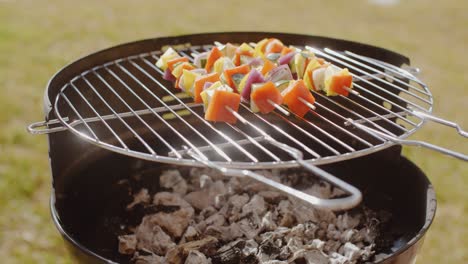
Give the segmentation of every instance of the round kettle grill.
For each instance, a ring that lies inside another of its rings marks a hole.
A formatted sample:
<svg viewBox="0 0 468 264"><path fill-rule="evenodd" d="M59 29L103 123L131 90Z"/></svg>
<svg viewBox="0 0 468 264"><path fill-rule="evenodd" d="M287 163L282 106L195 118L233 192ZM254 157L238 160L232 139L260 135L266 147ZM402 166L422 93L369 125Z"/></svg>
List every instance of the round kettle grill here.
<svg viewBox="0 0 468 264"><path fill-rule="evenodd" d="M53 202L58 192L62 195L71 190L70 177L85 169L82 164L92 164L104 157L120 157L123 153L127 160L145 162L157 167L161 163L182 166L210 166L229 176L250 177L319 207L335 210L349 209L360 203L362 186L356 187L339 178L358 184L354 179L338 168L333 174L316 166L326 164L329 171L381 153L395 153L396 144L416 145L431 148L463 160L468 160L466 155L423 142L405 139L420 128L427 119L457 128L460 135L468 136L457 124L432 116L433 99L428 87L415 76L417 69L401 66L410 62L407 58L384 49L347 41L293 34L244 32L239 33L214 33L152 39L122 45L87 56L67 66L50 81L45 96L46 121L32 124L27 129L33 134L49 134L50 152L55 191ZM154 65L164 47L170 46L191 59L196 54L210 49L216 41L223 43L256 42L267 37L274 37L302 49L307 49L340 67L348 67L353 76L355 92L348 96L327 97L314 91L317 102L303 119L283 108L268 115L254 114L244 103L236 115L240 122L235 125L209 122L203 119L201 104L195 104L162 78L162 72ZM331 200L323 200L270 180L251 170L260 169L288 168L301 166L348 192L349 196ZM432 219L434 213L425 213L425 229ZM55 220L60 222L56 206L52 204ZM66 157L59 156L72 150L76 153ZM58 144L69 141L69 147L65 149ZM430 203L431 211L435 210L435 203ZM433 195L425 194L426 198L434 199ZM426 178L425 186L432 190ZM72 237L62 229L72 242Z"/></svg>

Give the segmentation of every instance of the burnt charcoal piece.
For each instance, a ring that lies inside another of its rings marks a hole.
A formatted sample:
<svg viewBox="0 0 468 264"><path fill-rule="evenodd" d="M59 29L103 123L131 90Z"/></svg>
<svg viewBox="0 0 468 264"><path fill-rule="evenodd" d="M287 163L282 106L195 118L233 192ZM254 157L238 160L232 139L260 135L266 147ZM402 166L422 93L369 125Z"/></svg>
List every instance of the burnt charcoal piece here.
<svg viewBox="0 0 468 264"><path fill-rule="evenodd" d="M259 263L258 258L253 254L245 254L246 245L246 241L242 240L237 240L233 242L220 248L217 253L213 256L211 258L213 264L255 264Z"/></svg>
<svg viewBox="0 0 468 264"><path fill-rule="evenodd" d="M137 238L135 234L131 235L127 235L119 236L119 251L121 254L132 255L135 253L137 245Z"/></svg>
<svg viewBox="0 0 468 264"><path fill-rule="evenodd" d="M210 256L214 254L218 245L218 241L216 238L208 236L200 240L185 243L171 249L167 252L166 257L167 263L176 264L183 263L186 259L189 253L194 250L198 251L202 253L206 256Z"/></svg>
<svg viewBox="0 0 468 264"><path fill-rule="evenodd" d="M172 240L170 236L165 233L157 223L155 223L152 215L143 217L142 224L138 226L136 231L137 247L140 250L146 250L154 253L160 255L166 254L167 250L175 246L175 244Z"/></svg>
<svg viewBox="0 0 468 264"><path fill-rule="evenodd" d="M233 179L205 170L190 170L190 180L185 181L175 169L163 172L159 183L166 188L154 194L152 204L148 204L148 191L142 190L137 192L129 209L137 202L136 210L142 204L147 214L136 228L136 235L131 234L120 236L119 250L123 254L134 255L134 260L145 261L152 258L159 260L156 256L163 256L166 263L218 263L222 264L239 263L247 264L264 263L329 263L327 262L353 264L368 260L372 257L380 227L385 227L391 216L383 212L376 213L364 207L348 212L335 213L331 211L314 208L296 199L274 191L250 179L240 178ZM267 171L261 172L264 176L289 184L293 184L299 189L328 199L339 193L326 183L301 179L303 175L292 170L291 172ZM145 257L140 256L143 251L151 254ZM183 186L176 191L175 186ZM186 189L188 193L184 195Z"/></svg>
<svg viewBox="0 0 468 264"><path fill-rule="evenodd" d="M152 254L150 255L140 255L135 257L133 261L134 261L135 264L165 264L165 258L157 255Z"/></svg>
<svg viewBox="0 0 468 264"><path fill-rule="evenodd" d="M162 188L171 189L172 191L181 195L185 195L187 191L187 184L185 180L181 175L179 171L180 170L166 170L161 174L160 179L160 185Z"/></svg>

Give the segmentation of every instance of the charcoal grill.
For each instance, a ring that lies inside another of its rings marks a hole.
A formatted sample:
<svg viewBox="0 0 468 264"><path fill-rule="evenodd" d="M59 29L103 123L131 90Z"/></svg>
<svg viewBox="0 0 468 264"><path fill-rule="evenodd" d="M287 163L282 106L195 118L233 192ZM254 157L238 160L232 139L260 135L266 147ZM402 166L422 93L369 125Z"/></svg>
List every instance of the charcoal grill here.
<svg viewBox="0 0 468 264"><path fill-rule="evenodd" d="M193 35L146 40L122 45L90 55L67 66L50 81L45 96L46 121L32 124L28 129L34 134L49 134L51 165L54 178L55 195L65 195L72 190L70 184L76 180L76 171L83 171L83 167L111 154L107 150L140 160L177 165L200 166L205 165L217 168L226 174L250 176L317 205L338 209L349 208L358 203L361 197L359 190L315 166L326 164L337 166L343 161L351 160L386 149L394 149L396 144L413 144L432 148L466 161L468 156L422 142L410 141L405 139L420 128L426 120L433 120L455 127L462 136L468 136L458 125L432 116L433 98L427 86L414 75L414 69L400 67L410 62L407 58L386 50L358 43L326 38L290 34L256 33L221 33ZM165 46L175 47L181 54L187 56L210 49L214 42L254 42L267 37L275 37L303 49L310 49L318 55L341 67L348 67L355 78L356 93L346 97L327 97L319 93L313 93L317 99L316 108L302 118L286 115L281 111L266 115L253 113L244 104L239 112L240 121L236 126L222 123L213 124L203 120L201 107L172 88L170 83L162 79L162 72L153 65ZM242 169L265 169L294 167L301 165L348 191L352 195L337 201L322 201L268 182L260 175Z"/></svg>

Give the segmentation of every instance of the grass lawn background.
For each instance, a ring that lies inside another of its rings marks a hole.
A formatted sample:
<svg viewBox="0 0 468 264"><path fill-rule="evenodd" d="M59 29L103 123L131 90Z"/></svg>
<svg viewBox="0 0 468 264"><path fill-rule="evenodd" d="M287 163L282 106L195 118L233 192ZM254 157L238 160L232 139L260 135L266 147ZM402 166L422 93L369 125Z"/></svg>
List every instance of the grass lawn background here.
<svg viewBox="0 0 468 264"><path fill-rule="evenodd" d="M468 94L468 27L468 1L436 1L408 0L392 6L380 6L364 1L186 1L80 1L0 0L0 136L0 263L72 263L50 218L48 204L51 182L47 156L46 137L27 135L24 128L28 123L42 119L42 97L47 80L64 65L91 52L121 43L145 38L211 31L273 31L320 35L357 41L380 46L405 54L412 59L412 65L422 68L422 79L430 86L435 98L434 113L458 121L463 127L468 128L467 108ZM468 167L466 163L418 148L404 148L405 154L426 172L435 186L439 202L436 219L428 234L418 263L468 263ZM455 131L430 123L413 137L468 153L468 144L456 135Z"/></svg>

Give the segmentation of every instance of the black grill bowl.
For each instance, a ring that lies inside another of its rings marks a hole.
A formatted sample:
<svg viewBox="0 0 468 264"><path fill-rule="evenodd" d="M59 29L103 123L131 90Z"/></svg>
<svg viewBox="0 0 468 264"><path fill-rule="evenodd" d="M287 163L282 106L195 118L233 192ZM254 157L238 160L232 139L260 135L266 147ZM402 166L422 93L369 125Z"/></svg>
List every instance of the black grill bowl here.
<svg viewBox="0 0 468 264"><path fill-rule="evenodd" d="M82 263L128 263L129 259L119 254L117 236L123 233L119 224L136 225L141 221L142 213L130 214L124 208L132 199L128 188L146 187L152 192L157 191L159 171L175 166L143 161L98 149L89 158L76 163L68 175L61 175L67 179L62 191L53 193L51 199L51 208L53 220L77 262ZM378 253L389 253L390 257L378 263L412 263L421 247L424 236L434 217L436 205L434 190L428 179L420 169L404 157L394 158L399 151L398 147L382 151L376 154L322 167L356 186L363 192L364 199L363 203L368 207L375 210L383 209L392 213L392 221L385 229L378 245ZM142 179L138 184L127 185L124 180L135 174L140 174ZM185 170L189 168L180 166L178 169Z"/></svg>

